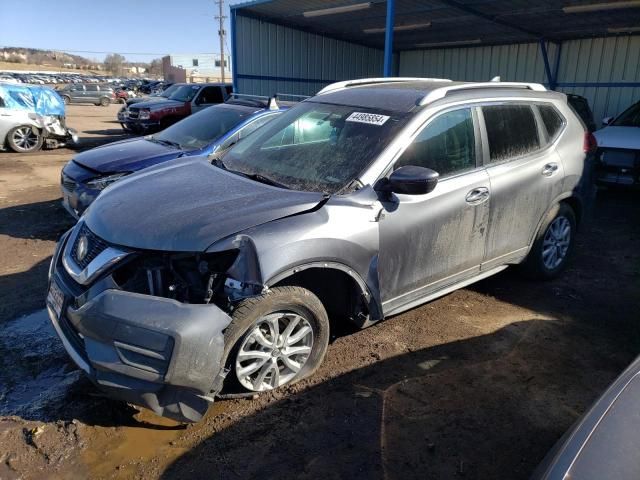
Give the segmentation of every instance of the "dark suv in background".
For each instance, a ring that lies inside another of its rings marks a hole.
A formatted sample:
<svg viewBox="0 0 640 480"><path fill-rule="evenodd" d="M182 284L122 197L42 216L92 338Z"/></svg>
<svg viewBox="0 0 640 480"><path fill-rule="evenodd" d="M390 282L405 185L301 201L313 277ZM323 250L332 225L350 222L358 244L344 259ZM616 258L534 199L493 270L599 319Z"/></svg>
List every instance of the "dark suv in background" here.
<svg viewBox="0 0 640 480"><path fill-rule="evenodd" d="M171 94L167 97L153 97L148 100L135 103L122 110L118 113L118 120L126 130L131 130L137 132L149 132L161 130L194 113L212 105L219 104L227 100L232 92L232 86L228 84L212 83L206 84L175 84L171 86Z"/></svg>
<svg viewBox="0 0 640 480"><path fill-rule="evenodd" d="M57 91L58 93L63 99L65 104L76 103L91 103L97 105L107 106L111 103L116 101L116 97L114 89L110 85L92 84L70 84Z"/></svg>

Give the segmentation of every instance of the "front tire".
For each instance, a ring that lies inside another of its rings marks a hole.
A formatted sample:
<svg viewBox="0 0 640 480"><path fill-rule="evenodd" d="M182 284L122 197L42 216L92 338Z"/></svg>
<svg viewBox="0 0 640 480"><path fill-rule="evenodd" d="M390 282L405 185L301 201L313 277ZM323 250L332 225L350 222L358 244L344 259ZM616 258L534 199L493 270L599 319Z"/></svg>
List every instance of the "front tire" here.
<svg viewBox="0 0 640 480"><path fill-rule="evenodd" d="M7 143L12 150L18 153L28 153L40 150L44 142L44 138L38 130L28 125L23 125L21 126L15 127L8 132L7 137Z"/></svg>
<svg viewBox="0 0 640 480"><path fill-rule="evenodd" d="M573 210L567 203L559 203L547 215L541 226L533 246L523 265L524 273L531 278L547 280L557 277L565 267L573 251L575 241L577 221Z"/></svg>
<svg viewBox="0 0 640 480"><path fill-rule="evenodd" d="M71 102L71 100L69 96L65 95L62 97L65 105L69 105Z"/></svg>
<svg viewBox="0 0 640 480"><path fill-rule="evenodd" d="M320 301L312 292L300 287L275 287L261 296L247 299L241 302L234 311L232 316L233 320L225 332L225 365L230 371L231 387L246 392L261 392L293 384L313 374L321 364L328 348L329 332L329 320L325 309Z"/></svg>

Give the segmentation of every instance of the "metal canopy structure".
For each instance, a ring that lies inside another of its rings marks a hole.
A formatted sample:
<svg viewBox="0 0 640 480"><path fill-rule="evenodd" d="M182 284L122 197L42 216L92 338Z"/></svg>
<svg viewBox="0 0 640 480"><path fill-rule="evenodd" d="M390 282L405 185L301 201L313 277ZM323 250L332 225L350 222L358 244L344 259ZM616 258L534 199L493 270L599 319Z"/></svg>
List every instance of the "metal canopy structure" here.
<svg viewBox="0 0 640 480"><path fill-rule="evenodd" d="M307 95L333 81L371 76L415 75L436 76L448 75L456 80L470 77L469 70L474 70L482 80L501 73L511 80L542 81L550 88L583 94L598 105L598 114L615 104L617 109L636 97L640 82L640 0L443 0L256 0L231 6L232 55L239 71L234 77L234 86L256 91L276 88L294 88ZM611 101L609 88L618 92ZM538 73L540 65L544 79Z"/></svg>
<svg viewBox="0 0 640 480"><path fill-rule="evenodd" d="M632 31L640 32L640 1L632 0L562 0L438 0L268 0L260 0L232 6L240 14L350 42L380 49L385 48L385 33L390 33L386 27L393 23L393 51L468 45L488 45L526 43L543 39L555 42L573 39L604 36Z"/></svg>

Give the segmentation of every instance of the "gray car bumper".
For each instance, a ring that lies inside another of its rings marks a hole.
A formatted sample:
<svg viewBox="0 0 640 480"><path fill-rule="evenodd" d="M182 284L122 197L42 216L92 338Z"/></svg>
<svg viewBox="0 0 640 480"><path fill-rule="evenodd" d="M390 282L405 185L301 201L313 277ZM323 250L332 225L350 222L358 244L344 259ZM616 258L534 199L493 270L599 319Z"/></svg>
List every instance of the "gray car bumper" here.
<svg viewBox="0 0 640 480"><path fill-rule="evenodd" d="M214 396L221 387L223 378L222 359L224 344L224 330L231 321L230 317L215 305L202 305L184 304L173 300L107 288L76 309L75 304L85 295L77 296L61 265L54 269L51 280L65 295L59 318L52 306L48 306L50 318L69 355L96 385L113 397L151 409L157 414L181 421L198 421L206 411Z"/></svg>

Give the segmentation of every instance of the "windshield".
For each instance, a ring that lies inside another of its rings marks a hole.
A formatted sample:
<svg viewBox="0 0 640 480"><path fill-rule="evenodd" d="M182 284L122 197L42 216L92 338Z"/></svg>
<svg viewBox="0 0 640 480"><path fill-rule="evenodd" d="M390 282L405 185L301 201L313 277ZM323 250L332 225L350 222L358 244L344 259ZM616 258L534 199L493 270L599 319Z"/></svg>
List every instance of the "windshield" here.
<svg viewBox="0 0 640 480"><path fill-rule="evenodd" d="M209 144L216 139L233 129L252 114L252 110L235 108L228 106L216 105L194 114L158 133L148 138L153 141L167 142L178 145L184 149L199 149Z"/></svg>
<svg viewBox="0 0 640 480"><path fill-rule="evenodd" d="M338 192L358 176L385 147L405 122L409 115L392 112L376 111L361 107L315 103L306 101L291 109L231 149L224 157L225 167L250 176L258 175L283 185L290 189L331 193Z"/></svg>
<svg viewBox="0 0 640 480"><path fill-rule="evenodd" d="M612 125L619 126L640 127L640 102L632 106L624 112L614 121Z"/></svg>
<svg viewBox="0 0 640 480"><path fill-rule="evenodd" d="M165 98L169 98L180 86L175 84L167 88L157 95Z"/></svg>
<svg viewBox="0 0 640 480"><path fill-rule="evenodd" d="M172 92L168 98L172 100L183 102L187 102L192 100L201 88L200 86L192 85L179 85L177 89Z"/></svg>

